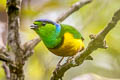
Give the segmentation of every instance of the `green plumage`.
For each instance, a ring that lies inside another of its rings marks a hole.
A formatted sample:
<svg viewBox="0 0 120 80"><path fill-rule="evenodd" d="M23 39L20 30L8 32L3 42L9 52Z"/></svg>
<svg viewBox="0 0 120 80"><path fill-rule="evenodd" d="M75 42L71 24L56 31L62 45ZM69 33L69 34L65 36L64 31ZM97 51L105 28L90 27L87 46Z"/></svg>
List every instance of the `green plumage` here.
<svg viewBox="0 0 120 80"><path fill-rule="evenodd" d="M39 36L40 36L44 43L48 48L55 48L61 45L62 42L64 38L63 35L64 37L64 33L68 32L72 34L73 34L74 38L79 39L83 39L83 38L80 33L80 31L79 33L76 29L69 25L62 24L61 23L59 27L60 27L59 29L58 26L57 26L54 24L50 22L40 21L36 21L35 20L34 25L37 25L39 27L35 29L34 29Z"/></svg>
<svg viewBox="0 0 120 80"><path fill-rule="evenodd" d="M79 32L73 27L69 25L63 24L61 24L61 32L60 37L63 37L64 33L69 32L72 34L73 34L74 38L79 39L83 39L82 35L79 33L81 32Z"/></svg>

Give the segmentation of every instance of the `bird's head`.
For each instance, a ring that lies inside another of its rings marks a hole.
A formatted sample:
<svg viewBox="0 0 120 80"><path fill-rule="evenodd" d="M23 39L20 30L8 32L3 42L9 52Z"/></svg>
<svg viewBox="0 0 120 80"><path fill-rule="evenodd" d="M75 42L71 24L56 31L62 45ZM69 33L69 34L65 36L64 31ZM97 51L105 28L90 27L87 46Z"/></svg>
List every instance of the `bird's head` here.
<svg viewBox="0 0 120 80"><path fill-rule="evenodd" d="M60 24L57 23L47 19L38 19L37 21L36 19L30 27L32 27L30 28L37 32L38 31L41 29L41 30L44 29L48 30L51 26L51 28L54 27L55 27L56 31L59 32L61 28Z"/></svg>
<svg viewBox="0 0 120 80"><path fill-rule="evenodd" d="M52 48L56 46L60 41L56 41L58 40L56 39L60 34L61 28L60 24L57 23L47 19L37 19L39 20L35 20L31 26L30 25L31 29L32 29L39 35L45 44L48 48Z"/></svg>

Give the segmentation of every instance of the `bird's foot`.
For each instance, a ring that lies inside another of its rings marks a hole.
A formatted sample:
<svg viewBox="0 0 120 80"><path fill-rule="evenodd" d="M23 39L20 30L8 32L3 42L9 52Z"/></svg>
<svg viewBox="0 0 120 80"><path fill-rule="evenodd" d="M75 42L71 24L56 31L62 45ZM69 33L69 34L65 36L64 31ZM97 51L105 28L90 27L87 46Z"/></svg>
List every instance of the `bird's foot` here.
<svg viewBox="0 0 120 80"><path fill-rule="evenodd" d="M59 62L56 67L57 69L61 66Z"/></svg>
<svg viewBox="0 0 120 80"><path fill-rule="evenodd" d="M58 63L57 66L58 68L60 65L60 64L64 58L63 56Z"/></svg>
<svg viewBox="0 0 120 80"><path fill-rule="evenodd" d="M72 57L68 57L67 62L68 63L72 61L74 57L73 55Z"/></svg>
<svg viewBox="0 0 120 80"><path fill-rule="evenodd" d="M61 64L60 66L61 61L62 60L60 60L57 65L55 71L54 69L54 74L57 74L59 69L60 69Z"/></svg>
<svg viewBox="0 0 120 80"><path fill-rule="evenodd" d="M56 68L53 73L56 74L58 73L59 67L56 67Z"/></svg>
<svg viewBox="0 0 120 80"><path fill-rule="evenodd" d="M61 65L60 64L64 58L63 56L59 61L54 72L55 73L57 73L57 69L58 71Z"/></svg>

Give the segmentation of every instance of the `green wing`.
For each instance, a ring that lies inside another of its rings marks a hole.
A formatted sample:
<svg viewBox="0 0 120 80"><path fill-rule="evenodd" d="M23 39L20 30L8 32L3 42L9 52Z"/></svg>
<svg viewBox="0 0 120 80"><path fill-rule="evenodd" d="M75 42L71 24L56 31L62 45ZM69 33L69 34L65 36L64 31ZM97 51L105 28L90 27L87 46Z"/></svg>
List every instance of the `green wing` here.
<svg viewBox="0 0 120 80"><path fill-rule="evenodd" d="M69 32L72 34L73 34L74 38L79 39L85 40L84 39L80 33L79 31L78 31L73 27L69 25L63 24L61 24L61 33L60 37L63 37L64 35L64 33Z"/></svg>

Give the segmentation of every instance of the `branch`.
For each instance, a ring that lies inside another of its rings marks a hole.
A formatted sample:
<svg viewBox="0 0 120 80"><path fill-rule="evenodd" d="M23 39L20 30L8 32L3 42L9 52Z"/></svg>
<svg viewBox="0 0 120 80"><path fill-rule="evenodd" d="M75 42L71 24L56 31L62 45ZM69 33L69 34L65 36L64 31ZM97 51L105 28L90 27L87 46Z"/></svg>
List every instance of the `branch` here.
<svg viewBox="0 0 120 80"><path fill-rule="evenodd" d="M6 75L6 79L9 80L10 80L10 73L8 65L5 63L4 62L2 66L4 70Z"/></svg>
<svg viewBox="0 0 120 80"><path fill-rule="evenodd" d="M109 33L107 32L111 32L109 31L111 30L115 27L117 23L120 19L120 9L115 12L113 17L112 18L112 19L102 31L95 36L93 35L90 36L91 40L92 39L89 43L86 49L77 56L76 55L75 60L68 62L70 63L65 63L58 68L57 67L53 73L53 77L52 75L51 80L57 80L62 79L62 78L67 70L68 70L73 67L75 67L81 65L90 54L94 51L99 48L107 48L106 44L104 40L105 36Z"/></svg>
<svg viewBox="0 0 120 80"><path fill-rule="evenodd" d="M7 64L13 64L13 62L11 58L10 57L10 56L7 51L6 48L2 47L1 49L0 47L0 60L3 61L3 65L2 66L5 72L6 78L8 80L10 80L10 73L9 68Z"/></svg>
<svg viewBox="0 0 120 80"><path fill-rule="evenodd" d="M71 6L68 10L59 17L57 18L56 22L59 23L63 21L64 20L73 13L81 8L85 5L91 2L93 0L79 0L81 1L77 2Z"/></svg>
<svg viewBox="0 0 120 80"><path fill-rule="evenodd" d="M27 42L23 45L25 49L26 50L30 50L34 48L41 40L40 38L36 38Z"/></svg>
<svg viewBox="0 0 120 80"><path fill-rule="evenodd" d="M24 73L23 68L24 64L23 57L24 53L23 55L23 51L20 45L21 45L20 37L19 35L20 19L20 14L19 16L21 8L21 4L22 0L7 0L7 6L8 22L8 36L7 40L8 46L8 51L14 54L12 55L15 57L11 57L13 61L13 63L8 65L10 72L10 80L24 80Z"/></svg>
<svg viewBox="0 0 120 80"><path fill-rule="evenodd" d="M0 54L0 60L6 62L8 62L12 63L13 61L8 57L3 54Z"/></svg>
<svg viewBox="0 0 120 80"><path fill-rule="evenodd" d="M21 3L20 5L21 1L20 3L21 0L7 0L7 4L8 12L7 11L8 15L8 40L7 38L8 42L7 40L9 46L12 50L12 51L16 53L19 51L17 51L20 47L19 31L19 26L20 28L19 21L20 23L19 19L19 15L20 9Z"/></svg>
<svg viewBox="0 0 120 80"><path fill-rule="evenodd" d="M24 52L25 55L24 55L23 59L26 60L33 54L33 48L41 41L40 38L36 38L27 42L23 45L25 51Z"/></svg>
<svg viewBox="0 0 120 80"><path fill-rule="evenodd" d="M12 60L9 58L10 56L6 50L7 49L3 47L1 48L0 49L0 60L5 62L9 62L12 63ZM1 46L0 45L0 47L1 47Z"/></svg>

